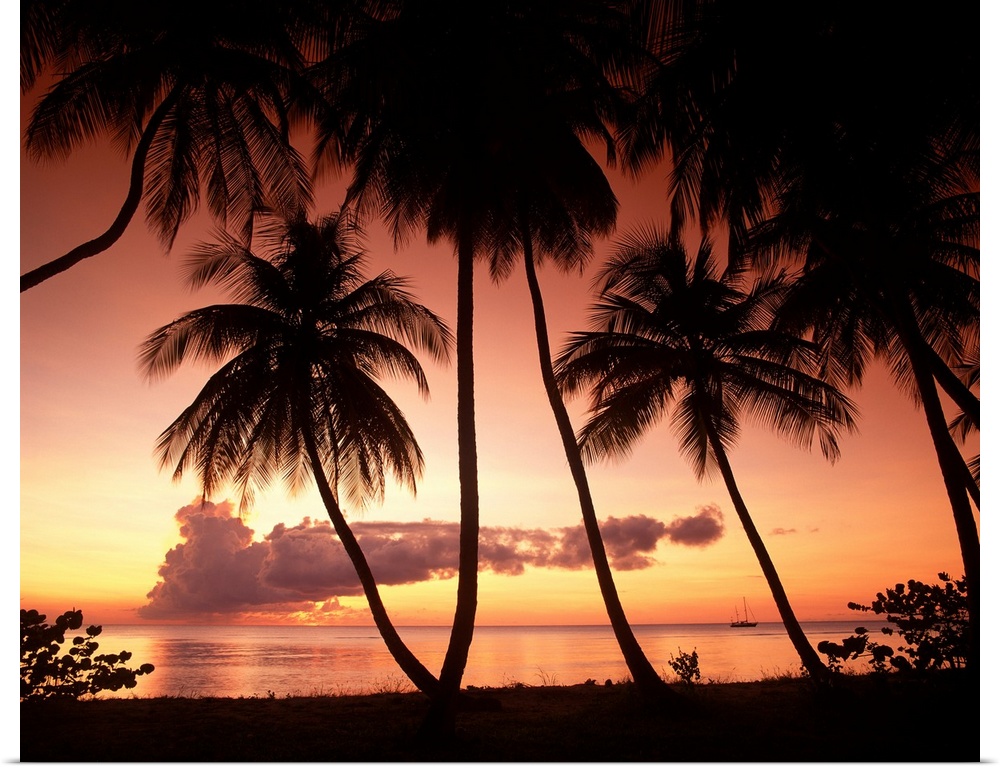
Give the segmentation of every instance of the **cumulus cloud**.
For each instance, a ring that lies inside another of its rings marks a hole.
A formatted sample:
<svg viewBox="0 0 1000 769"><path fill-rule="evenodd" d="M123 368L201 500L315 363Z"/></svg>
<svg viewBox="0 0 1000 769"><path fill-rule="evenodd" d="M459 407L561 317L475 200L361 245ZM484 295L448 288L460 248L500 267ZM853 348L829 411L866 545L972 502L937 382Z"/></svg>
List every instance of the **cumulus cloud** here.
<svg viewBox="0 0 1000 769"><path fill-rule="evenodd" d="M696 515L692 516L675 518L666 528L666 536L674 543L691 546L704 547L713 543L721 538L724 533L724 520L722 510L716 504L709 504L701 507Z"/></svg>
<svg viewBox="0 0 1000 769"><path fill-rule="evenodd" d="M343 610L336 598L364 594L354 567L329 522L306 519L294 526L278 524L259 541L228 503L195 503L176 512L182 541L170 550L159 570L160 580L147 595L149 603L138 610L141 617L162 619L200 614L220 614L241 612L314 613ZM426 520L419 522L355 522L351 526L378 585L400 585L453 577L458 569L459 524ZM482 527L480 534L480 569L508 575L522 574L526 567L570 569L592 568L592 557L583 524L550 530L509 527ZM610 517L601 524L601 533L612 567L618 570L644 569L656 563L652 555L661 539L703 546L722 536L721 512L709 506L693 517L677 519L669 525L647 516Z"/></svg>

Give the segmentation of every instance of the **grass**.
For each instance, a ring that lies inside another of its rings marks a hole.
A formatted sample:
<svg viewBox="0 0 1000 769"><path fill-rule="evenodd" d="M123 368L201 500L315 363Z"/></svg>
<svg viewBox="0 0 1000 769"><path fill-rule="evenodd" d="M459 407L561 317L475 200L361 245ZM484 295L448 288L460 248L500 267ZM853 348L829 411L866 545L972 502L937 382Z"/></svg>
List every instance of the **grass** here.
<svg viewBox="0 0 1000 769"><path fill-rule="evenodd" d="M673 687L685 699L682 709L645 706L632 685L507 686L469 692L499 699L501 710L458 713L456 738L448 744L421 747L413 740L428 703L420 693L388 691L360 696L225 699L143 698L21 704L21 761L408 761L412 760L521 761L979 761L977 681L959 671L923 679L847 676L835 692L819 696L804 679L784 677L752 683L705 684Z"/></svg>

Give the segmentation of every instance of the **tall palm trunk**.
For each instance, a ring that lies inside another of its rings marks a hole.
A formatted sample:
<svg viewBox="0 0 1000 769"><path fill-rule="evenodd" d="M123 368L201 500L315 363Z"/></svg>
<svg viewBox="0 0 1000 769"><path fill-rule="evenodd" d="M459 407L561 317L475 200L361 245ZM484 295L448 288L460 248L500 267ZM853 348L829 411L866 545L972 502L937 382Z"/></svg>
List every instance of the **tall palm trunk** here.
<svg viewBox="0 0 1000 769"><path fill-rule="evenodd" d="M156 133L166 116L177 102L179 91L175 89L169 93L151 117L137 144L131 167L129 188L124 202L116 218L103 234L74 248L66 254L27 272L20 279L20 293L24 292L68 269L87 258L94 256L108 249L118 241L131 221L138 208L143 192L145 165L149 150Z"/></svg>
<svg viewBox="0 0 1000 769"><path fill-rule="evenodd" d="M440 676L440 684L420 729L420 737L429 741L454 735L455 714L461 683L473 638L478 597L478 548L479 526L478 465L476 441L473 350L474 242L469 232L463 230L458 237L458 281L456 347L459 475L460 485L460 551L456 608L450 637Z"/></svg>
<svg viewBox="0 0 1000 769"><path fill-rule="evenodd" d="M363 551L343 515L333 491L327 479L313 436L303 430L302 437L320 495L336 532L348 555L357 573L379 632L393 658L405 674L418 689L430 696L438 689L438 681L411 652L400 637L391 622L381 599L377 585Z"/></svg>
<svg viewBox="0 0 1000 769"><path fill-rule="evenodd" d="M737 486L733 471L721 441L713 426L709 422L707 429L709 442L740 521L761 567L787 633L806 670L816 684L827 685L831 679L831 673L807 639L793 611L776 569Z"/></svg>
<svg viewBox="0 0 1000 769"><path fill-rule="evenodd" d="M615 586L611 569L609 565L582 457L568 413L559 391L552 365L543 300L534 265L531 237L526 231L522 234L525 269L532 302L541 375L550 406L554 415L571 473L576 486L585 528L600 589L615 636L633 680L643 695L652 698L680 698L656 672L641 648L631 629Z"/></svg>

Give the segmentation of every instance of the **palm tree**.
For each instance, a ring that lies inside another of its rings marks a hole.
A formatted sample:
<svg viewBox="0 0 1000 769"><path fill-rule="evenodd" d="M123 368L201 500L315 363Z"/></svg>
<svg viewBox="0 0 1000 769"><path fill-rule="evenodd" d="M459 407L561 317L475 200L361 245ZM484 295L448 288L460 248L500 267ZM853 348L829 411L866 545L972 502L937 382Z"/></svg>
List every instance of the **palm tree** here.
<svg viewBox="0 0 1000 769"><path fill-rule="evenodd" d="M303 50L311 50L312 9L310 3L261 0L204 4L155 4L108 0L40 0L29 4L22 28L22 92L26 92L51 70L61 74L35 105L24 140L31 159L66 156L82 143L106 133L132 159L128 193L116 218L104 233L21 276L22 292L111 247L125 231L144 198L148 222L169 251L180 225L197 209L204 188L207 205L214 218L249 242L256 216L264 209L293 213L309 202L312 188L303 160L289 142L291 101L305 98L304 82L297 74L304 67Z"/></svg>
<svg viewBox="0 0 1000 769"><path fill-rule="evenodd" d="M770 556L737 486L727 452L736 444L742 417L759 421L807 448L817 436L825 456L834 461L839 454L835 431L853 426L855 407L833 387L807 372L819 360L816 346L804 340L766 327L786 286L782 275L759 278L747 292L741 288L747 272L734 265L718 276L709 241L704 240L690 265L678 237L649 227L626 237L601 275L600 299L592 315L594 331L574 334L556 362L560 385L568 394L590 389L592 416L578 436L586 458L626 455L647 430L668 414L683 451L700 479L718 468L762 569L789 637L808 672L818 684L829 680L829 672L802 632Z"/></svg>
<svg viewBox="0 0 1000 769"><path fill-rule="evenodd" d="M593 254L591 236L611 234L617 217L617 200L603 171L581 141L579 126L589 126L594 136L611 143L608 117L620 112L620 96L608 77L608 62L581 62L574 99L559 99L561 84L546 83L527 77L518 85L517 94L522 99L536 89L552 89L537 95L538 107L526 113L522 104L513 103L504 111L519 117L508 118L502 140L497 142L507 188L493 193L509 199L511 232L517 234L533 311L537 350L542 381L556 424L576 489L601 594L615 635L632 678L641 693L650 701L678 700L653 667L634 635L621 602L608 561L585 468L569 415L560 393L553 369L544 303L535 268L547 255L564 271L581 270ZM513 269L516 254L500 250L491 256L491 273L497 283L507 277ZM609 21L622 23L622 19L603 18L599 27L606 34L622 34Z"/></svg>
<svg viewBox="0 0 1000 769"><path fill-rule="evenodd" d="M563 270L582 270L593 253L591 236L611 234L616 220L618 203L604 172L584 144L588 140L604 144L610 161L615 154L610 124L623 107L623 81L642 59L629 37L628 16L604 3L574 5L569 9L571 16L544 18L546 24L570 22L578 40L587 40L589 57L579 56L572 69L555 80L539 77L550 57L546 39L541 50L520 45L518 60L506 70L504 88L490 99L491 113L505 116L490 136L492 159L488 172L495 219L504 229L502 241L494 242L490 262L492 278L499 283L511 274L520 247L533 309L541 375L577 491L602 597L614 632L634 682L649 700L663 700L674 695L648 660L633 633L615 587L585 469L570 419L554 376L543 300L534 265L548 255Z"/></svg>
<svg viewBox="0 0 1000 769"><path fill-rule="evenodd" d="M516 207L511 225L520 235L523 263L533 310L537 350L542 380L575 484L599 586L609 619L632 679L644 696L653 701L676 697L650 663L634 635L617 592L600 531L596 511L579 446L553 370L544 302L535 267L547 255L563 270L582 269L593 252L591 234L609 234L616 220L617 200L602 170L574 133L572 126L587 122L577 112L569 114L557 109L532 113L530 124L513 127L505 138L506 149L504 161L511 181L509 196ZM490 263L494 280L501 281L513 268L513 254L495 253ZM584 99L576 108L580 111L591 110L590 123L600 125L599 99Z"/></svg>
<svg viewBox="0 0 1000 769"><path fill-rule="evenodd" d="M532 303L539 360L544 389L554 416L573 479L576 486L586 533L601 593L615 636L633 680L641 693L649 700L675 702L678 698L657 673L643 651L630 626L615 585L602 537L581 451L566 407L560 392L553 366L543 300L534 264L535 260L530 238L525 236L524 265Z"/></svg>
<svg viewBox="0 0 1000 769"><path fill-rule="evenodd" d="M973 486L969 470L949 434L936 384L978 425L979 401L954 373L953 366L968 356L961 342L978 336L978 250L979 60L970 32L978 25L975 6L952 6L944 13L914 18L903 4L809 3L758 6L733 0L701 0L678 4L668 0L655 6L652 38L664 65L651 81L637 123L629 134L629 158L646 165L668 148L674 161L670 190L672 224L678 229L695 219L705 231L721 224L730 230L731 259L753 258L760 263L777 253L801 263L814 300L825 293L821 310L804 298L800 305L815 325L826 320L827 360L848 356L840 368L846 382L859 383L871 356L883 357L924 410L955 522L969 587L970 621L978 627L979 537L968 495ZM901 13L913 20L905 35L895 34ZM859 317L847 313L860 302L869 304ZM928 280L935 271L945 284Z"/></svg>
<svg viewBox="0 0 1000 769"><path fill-rule="evenodd" d="M388 375L413 381L424 396L429 392L421 365L405 344L413 345L439 360L447 360L452 337L445 324L408 294L406 281L387 271L367 281L363 275L364 259L347 214L342 211L312 224L301 217L262 229L260 240L271 253L259 257L232 236L221 232L217 243L202 245L188 264L187 278L194 288L214 282L228 289L236 303L213 305L188 313L151 334L140 349L141 368L150 380L167 376L187 361L223 362L194 400L161 435L156 448L162 466L173 467L175 479L190 469L197 473L205 499L231 481L239 491L241 511L253 503L254 491L281 477L292 492L314 479L333 526L357 571L376 624L391 654L414 685L429 695L437 688L437 679L410 653L390 621L368 563L341 510L339 498L341 488L358 504L383 497L387 471L414 492L424 459L403 414L375 378Z"/></svg>
<svg viewBox="0 0 1000 769"><path fill-rule="evenodd" d="M824 348L824 375L849 384L859 384L872 358L885 360L898 386L922 408L950 502L966 574L972 628L978 628L980 581L979 533L969 494L978 502L978 487L949 429L938 386L949 393L964 392L975 405L961 411L973 427L978 423L978 400L951 370L966 359L970 342L979 345L978 193L956 191L949 183L928 188L907 174L893 185L840 157L843 176L815 176L821 195L805 185L782 205L782 212L752 231L748 249L764 256L793 249L804 256L804 271L778 316L778 322L794 333L810 333ZM915 176L930 175L919 166L909 171Z"/></svg>
<svg viewBox="0 0 1000 769"><path fill-rule="evenodd" d="M441 688L422 727L423 736L434 737L453 731L454 705L474 631L477 595L479 509L475 425L473 350L473 276L476 259L488 258L503 273L513 256L537 238L546 249L565 233L565 201L591 203L571 190L578 177L548 173L562 163L584 173L587 190L607 183L580 140L593 137L614 149L599 105L588 114L576 105L594 96L593 81L580 82L581 62L615 60L616 50L603 48L594 35L603 20L619 24L614 4L567 2L537 4L521 0L494 0L486 3L376 3L370 24L356 24L357 37L314 70L319 83L327 88L330 111L321 128L320 159L351 166L353 177L348 194L365 215L380 214L401 243L416 230L425 229L430 242L448 238L455 246L458 260L457 349L461 550L455 619L441 675ZM570 231L607 228L610 221L602 209L594 221L586 211L569 210ZM530 147L544 147L558 153L558 163L546 162L546 171L525 174L525 155L539 157ZM582 121L560 123L554 136L551 113L567 108ZM548 229L542 223L551 212L560 218Z"/></svg>

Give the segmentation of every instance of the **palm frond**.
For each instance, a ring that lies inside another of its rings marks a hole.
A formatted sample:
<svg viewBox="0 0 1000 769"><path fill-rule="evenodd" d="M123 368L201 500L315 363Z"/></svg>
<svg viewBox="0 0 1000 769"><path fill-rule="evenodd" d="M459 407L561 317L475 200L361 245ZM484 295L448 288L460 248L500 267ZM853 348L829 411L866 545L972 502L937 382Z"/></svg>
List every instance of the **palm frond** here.
<svg viewBox="0 0 1000 769"><path fill-rule="evenodd" d="M556 361L557 379L564 392L590 391L591 418L579 436L589 459L624 455L658 420L668 416L682 451L700 479L716 468L713 440L728 451L738 442L740 421L748 419L774 430L806 449L817 439L825 456L833 461L838 456L837 433L854 427L856 407L822 376L825 363L820 345L772 325L788 293L788 282L780 270L762 275L747 287L744 267L738 262L721 271L712 256L711 242L705 239L689 261L676 234L647 224L626 235L599 278L600 296L590 314L593 331L573 334Z"/></svg>
<svg viewBox="0 0 1000 769"><path fill-rule="evenodd" d="M219 231L217 243L200 244L188 263L188 280L195 286L218 284L238 301L195 310L153 332L139 350L140 367L151 380L170 374L185 362L204 360L222 363L187 409L162 433L155 447L162 466L171 466L177 479L189 470L195 472L207 497L230 483L239 495L244 510L258 492L280 478L291 492L301 489L312 470L304 436L318 449L325 470L356 504L383 497L387 472L414 493L424 457L404 416L376 380L393 376L413 382L425 396L429 388L422 367L406 342L444 360L452 343L448 327L408 292L405 281L388 272L368 281L363 273L363 255L355 250L349 218L336 215L311 225L298 215L280 227L266 226L262 240L271 250L265 257L253 253L234 236Z"/></svg>

